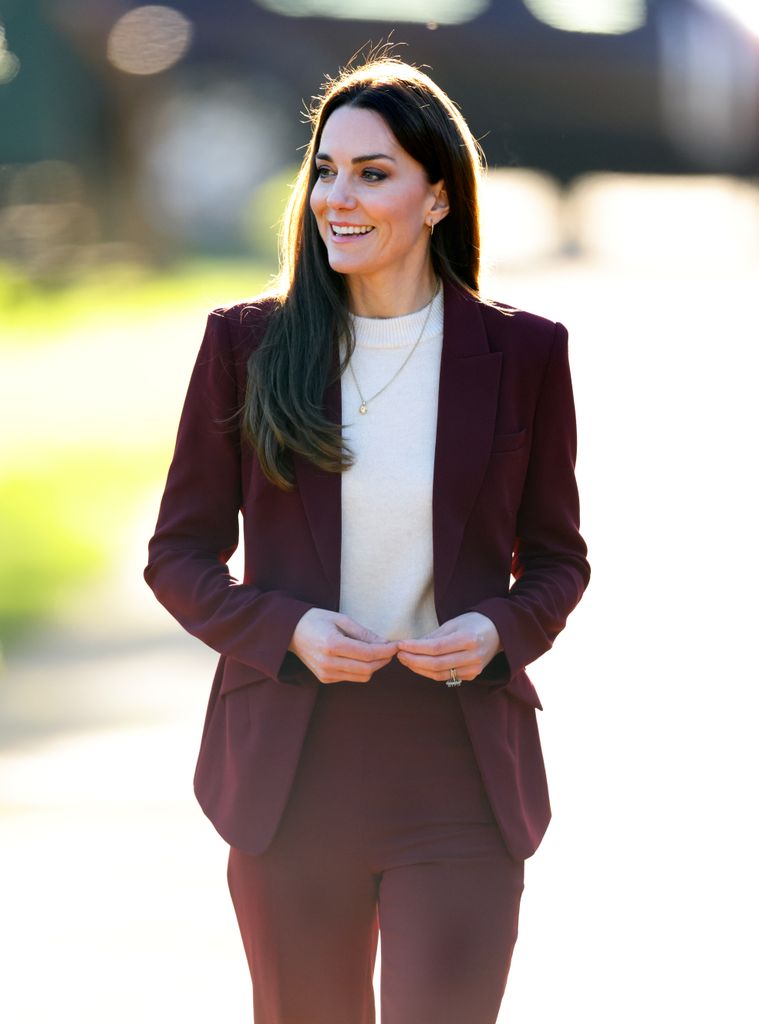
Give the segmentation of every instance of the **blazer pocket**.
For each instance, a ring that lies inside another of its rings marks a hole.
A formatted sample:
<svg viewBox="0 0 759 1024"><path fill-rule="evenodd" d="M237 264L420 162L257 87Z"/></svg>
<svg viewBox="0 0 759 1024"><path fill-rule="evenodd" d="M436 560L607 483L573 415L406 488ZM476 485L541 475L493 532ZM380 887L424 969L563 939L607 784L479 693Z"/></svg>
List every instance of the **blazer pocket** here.
<svg viewBox="0 0 759 1024"><path fill-rule="evenodd" d="M526 427L513 433L505 434L494 434L491 451L495 452L507 452L519 450L525 443L527 436L527 432Z"/></svg>

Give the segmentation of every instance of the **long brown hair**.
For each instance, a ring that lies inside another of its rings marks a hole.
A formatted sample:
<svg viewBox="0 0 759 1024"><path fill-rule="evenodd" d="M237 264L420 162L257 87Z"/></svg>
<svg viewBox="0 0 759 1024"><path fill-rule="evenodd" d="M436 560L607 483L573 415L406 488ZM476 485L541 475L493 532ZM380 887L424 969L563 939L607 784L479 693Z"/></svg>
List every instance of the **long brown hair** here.
<svg viewBox="0 0 759 1024"><path fill-rule="evenodd" d="M342 472L352 464L352 453L342 438L340 425L328 420L323 407L324 391L345 369L354 347L344 276L332 270L308 200L317 176L315 160L326 119L340 106L349 105L374 111L382 117L402 148L423 167L431 184L444 180L451 210L437 226L430 243L434 273L476 295L479 287L479 247L480 241L478 183L483 161L481 151L456 105L426 74L392 56L380 56L327 81L322 95L316 98L310 112L312 134L285 213L281 238L277 299L263 338L249 358L247 389L242 415L243 434L256 450L264 474L276 485L288 491L294 484L290 453L298 453L328 472ZM341 363L337 357L339 338L346 340L346 353Z"/></svg>

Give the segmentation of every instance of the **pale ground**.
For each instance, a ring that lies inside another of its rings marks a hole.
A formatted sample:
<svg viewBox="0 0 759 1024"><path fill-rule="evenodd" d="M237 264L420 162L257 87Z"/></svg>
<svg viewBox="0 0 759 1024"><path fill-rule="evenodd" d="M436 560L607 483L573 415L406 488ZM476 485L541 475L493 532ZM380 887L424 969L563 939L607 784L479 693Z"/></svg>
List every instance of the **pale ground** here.
<svg viewBox="0 0 759 1024"><path fill-rule="evenodd" d="M756 463L756 264L726 267L716 255L677 274L654 259L652 266L609 269L569 262L511 275L494 289L499 297L568 323L579 421L583 523L595 572L589 592L554 650L532 672L546 707L541 720L555 819L539 852L528 864L521 931L499 1024L721 1022L752 1024L759 1018L755 979L757 954L756 725ZM156 512L157 494L138 521L118 572L70 609L58 628L10 660L0 686L1 946L0 1017L9 1024L101 1024L220 1021L239 1024L250 1019L248 977L225 882L226 847L194 803L190 782L215 655L181 633L141 582L144 548ZM162 335L163 347L129 359L129 380L150 380L150 390L118 407L173 432L187 373L200 337L197 321ZM70 367L91 365L86 344L67 352ZM174 367L163 379L148 378L148 365ZM100 407L105 433L113 411Z"/></svg>

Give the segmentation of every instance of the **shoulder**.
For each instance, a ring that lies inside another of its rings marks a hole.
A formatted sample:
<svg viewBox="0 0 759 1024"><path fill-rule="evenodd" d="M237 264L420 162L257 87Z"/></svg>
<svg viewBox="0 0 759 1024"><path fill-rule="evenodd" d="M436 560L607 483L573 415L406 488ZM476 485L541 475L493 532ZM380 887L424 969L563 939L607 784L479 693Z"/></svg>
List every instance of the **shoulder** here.
<svg viewBox="0 0 759 1024"><path fill-rule="evenodd" d="M265 295L259 297L215 308L208 313L207 332L211 337L213 346L219 349L225 349L234 361L246 361L251 352L261 340L273 314L282 306L277 296Z"/></svg>
<svg viewBox="0 0 759 1024"><path fill-rule="evenodd" d="M542 361L548 357L557 345L567 345L567 331L563 324L497 300L481 299L478 304L492 349L520 351L526 358L535 357Z"/></svg>
<svg viewBox="0 0 759 1024"><path fill-rule="evenodd" d="M214 319L224 321L226 329L233 335L237 335L248 332L265 329L272 315L281 305L280 298L269 294L213 309L209 314L209 320Z"/></svg>
<svg viewBox="0 0 759 1024"><path fill-rule="evenodd" d="M555 363L564 364L568 362L568 332L563 324L540 315L515 307L503 302L480 298L477 303L481 315L491 352L500 352L504 360L504 366L519 374L525 383L532 380L537 387L545 377L549 367Z"/></svg>

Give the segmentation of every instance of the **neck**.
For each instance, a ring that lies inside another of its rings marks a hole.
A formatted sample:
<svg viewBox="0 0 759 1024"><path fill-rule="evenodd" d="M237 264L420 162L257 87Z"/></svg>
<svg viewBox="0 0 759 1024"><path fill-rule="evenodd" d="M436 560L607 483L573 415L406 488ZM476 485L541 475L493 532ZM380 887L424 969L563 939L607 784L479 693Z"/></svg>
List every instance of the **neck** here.
<svg viewBox="0 0 759 1024"><path fill-rule="evenodd" d="M373 318L388 318L402 316L418 311L431 301L439 285L430 262L420 274L410 278L405 276L395 276L391 279L378 280L348 276L349 307L351 312L358 316Z"/></svg>

